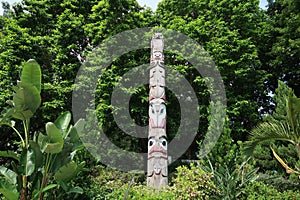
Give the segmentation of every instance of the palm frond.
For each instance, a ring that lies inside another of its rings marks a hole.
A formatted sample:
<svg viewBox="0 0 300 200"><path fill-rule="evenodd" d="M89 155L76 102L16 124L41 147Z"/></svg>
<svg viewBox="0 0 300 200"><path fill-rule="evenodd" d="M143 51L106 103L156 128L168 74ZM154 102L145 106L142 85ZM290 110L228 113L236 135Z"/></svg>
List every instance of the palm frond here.
<svg viewBox="0 0 300 200"><path fill-rule="evenodd" d="M258 144L261 143L278 140L283 141L287 141L295 145L297 141L298 137L294 135L288 122L280 121L273 121L271 122L265 122L260 124L255 128L251 131L251 135L249 141L245 141L245 145L243 150L246 155L251 155Z"/></svg>
<svg viewBox="0 0 300 200"><path fill-rule="evenodd" d="M292 174L297 173L295 174L300 174L300 172L295 170L294 170L287 165L280 157L275 151L271 146L271 149L274 156L277 160L285 169L288 174Z"/></svg>
<svg viewBox="0 0 300 200"><path fill-rule="evenodd" d="M287 111L288 119L291 125L292 129L299 138L300 136L300 98L294 97L293 96L289 96L287 99Z"/></svg>

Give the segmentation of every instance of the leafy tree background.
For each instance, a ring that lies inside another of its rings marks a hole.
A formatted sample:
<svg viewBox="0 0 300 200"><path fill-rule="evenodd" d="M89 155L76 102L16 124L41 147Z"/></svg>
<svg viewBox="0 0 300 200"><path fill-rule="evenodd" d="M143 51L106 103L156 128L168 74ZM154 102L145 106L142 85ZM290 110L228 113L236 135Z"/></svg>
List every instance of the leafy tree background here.
<svg viewBox="0 0 300 200"><path fill-rule="evenodd" d="M89 52L105 39L123 31L141 27L162 27L175 30L187 35L199 43L209 52L221 73L225 86L227 98L227 113L226 124L219 142L210 155L215 158L211 161L216 164L224 162L233 163L241 142L247 140L250 130L258 124L266 115L279 113L278 93L274 92L278 85L278 79L282 81L293 90L296 96L300 97L300 38L300 0L270 0L266 10L259 9L259 0L164 0L160 2L155 12L141 6L134 0L82 0L78 1L72 0L52 1L23 0L12 6L3 2L4 13L0 18L0 109L6 107L6 101L10 99L13 92L12 87L20 77L20 65L32 57L40 64L43 74L42 105L32 121L32 135L34 129L43 131L46 121L54 121L64 110L71 110L71 97L76 73ZM99 122L112 140L119 146L139 152L146 151L147 143L145 139L132 138L118 128L113 119L110 98L114 85L125 72L141 64L149 63L150 50L142 50L129 53L114 61L98 82L97 95L97 115ZM182 159L196 159L199 146L207 129L209 114L209 93L203 79L185 59L171 52L165 52L165 63L182 73L196 91L200 107L199 117L200 121L198 133L195 140ZM137 90L131 99L130 108L131 114L136 123L142 125L147 124L147 106L148 88L146 84ZM167 110L177 111L168 114L168 132L171 140L178 127L178 103L174 95L169 91ZM284 172L274 160L269 160L270 153L266 154L263 145L257 151L255 165L264 170L275 170L283 174ZM0 128L0 150L9 149L17 150L18 144L14 142L17 137L4 127ZM225 162L223 156L230 156ZM0 162L7 163L7 159Z"/></svg>

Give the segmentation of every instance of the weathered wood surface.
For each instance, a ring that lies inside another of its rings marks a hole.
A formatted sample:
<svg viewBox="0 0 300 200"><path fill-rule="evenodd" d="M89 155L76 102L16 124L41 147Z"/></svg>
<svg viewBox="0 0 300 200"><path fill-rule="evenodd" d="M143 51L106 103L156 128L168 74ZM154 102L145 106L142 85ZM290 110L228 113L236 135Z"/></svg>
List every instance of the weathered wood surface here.
<svg viewBox="0 0 300 200"><path fill-rule="evenodd" d="M147 185L151 187L158 188L168 185L168 163L167 146L166 123L166 107L165 102L166 98L165 93L165 79L164 56L163 51L164 45L161 33L157 33L152 37L151 46L150 76L149 87L150 87L149 96L149 125L148 148L148 153L147 176Z"/></svg>

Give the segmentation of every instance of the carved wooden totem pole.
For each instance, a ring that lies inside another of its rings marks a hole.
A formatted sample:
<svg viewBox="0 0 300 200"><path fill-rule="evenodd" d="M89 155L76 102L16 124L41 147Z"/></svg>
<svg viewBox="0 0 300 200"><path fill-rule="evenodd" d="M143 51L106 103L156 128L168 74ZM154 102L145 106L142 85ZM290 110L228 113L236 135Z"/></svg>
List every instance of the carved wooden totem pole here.
<svg viewBox="0 0 300 200"><path fill-rule="evenodd" d="M166 107L165 102L166 98L165 93L165 77L164 58L163 51L164 45L161 33L157 33L152 37L151 46L150 76L149 88L150 86L149 99L149 125L148 148L147 178L147 185L155 188L159 188L168 185L168 158L167 153L166 120Z"/></svg>

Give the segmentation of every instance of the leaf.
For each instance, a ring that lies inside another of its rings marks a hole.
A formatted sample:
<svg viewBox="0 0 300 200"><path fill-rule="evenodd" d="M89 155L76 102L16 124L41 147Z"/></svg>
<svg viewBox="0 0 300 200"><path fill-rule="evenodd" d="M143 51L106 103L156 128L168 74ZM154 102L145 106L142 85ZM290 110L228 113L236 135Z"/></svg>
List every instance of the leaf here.
<svg viewBox="0 0 300 200"><path fill-rule="evenodd" d="M63 166L55 173L54 178L58 181L67 182L71 180L76 174L77 168L77 164L74 162L72 161L66 165Z"/></svg>
<svg viewBox="0 0 300 200"><path fill-rule="evenodd" d="M64 142L63 137L61 133L54 123L50 122L49 121L46 125L46 130L47 136L40 134L38 138L39 144L41 147L41 151L46 153L50 153L52 154L61 152L63 147Z"/></svg>
<svg viewBox="0 0 300 200"><path fill-rule="evenodd" d="M38 198L38 196L42 193L54 188L58 186L57 184L51 184L47 186L38 192L36 192L33 198L34 199Z"/></svg>
<svg viewBox="0 0 300 200"><path fill-rule="evenodd" d="M12 200L18 200L19 196L19 194L17 190L15 185L12 185L8 183L4 180L0 178L0 194L3 194L7 199Z"/></svg>
<svg viewBox="0 0 300 200"><path fill-rule="evenodd" d="M56 171L60 168L68 163L72 160L71 158L72 148L72 144L68 143L67 143L65 144L64 145L62 151L58 153L52 167L52 172L55 174Z"/></svg>
<svg viewBox="0 0 300 200"><path fill-rule="evenodd" d="M41 101L40 92L32 85L27 83L19 82L18 87L18 88L15 92L14 97L13 95L13 100L16 111L23 111L30 110L33 114L40 105Z"/></svg>
<svg viewBox="0 0 300 200"><path fill-rule="evenodd" d="M300 99L296 97L294 97L290 95L290 96L287 97L287 112L288 118L293 130L294 130L299 138L300 135Z"/></svg>
<svg viewBox="0 0 300 200"><path fill-rule="evenodd" d="M80 187L77 186L72 188L67 192L67 194L74 193L82 194L83 193L83 189Z"/></svg>
<svg viewBox="0 0 300 200"><path fill-rule="evenodd" d="M35 170L37 170L41 167L43 166L43 160L44 158L42 153L40 149L40 146L34 141L30 140L29 142L30 146L29 147L34 151L35 159Z"/></svg>
<svg viewBox="0 0 300 200"><path fill-rule="evenodd" d="M56 126L60 131L63 135L64 139L66 137L68 128L71 120L71 113L69 112L65 112L59 116L55 121L54 123Z"/></svg>
<svg viewBox="0 0 300 200"><path fill-rule="evenodd" d="M84 119L79 119L74 126L75 126L76 130L77 130L77 134L80 134L84 131L85 121Z"/></svg>
<svg viewBox="0 0 300 200"><path fill-rule="evenodd" d="M274 156L281 165L285 168L286 172L286 173L290 174L297 173L299 174L300 173L296 171L289 167L280 157L275 151L272 147L270 147Z"/></svg>
<svg viewBox="0 0 300 200"><path fill-rule="evenodd" d="M246 141L243 150L246 155L251 155L253 152L256 146L260 143L277 140L290 142L291 143L295 145L295 142L292 134L289 134L292 132L289 123L281 121L274 121L270 122L265 122L260 124L255 128L251 131L251 134L250 141Z"/></svg>
<svg viewBox="0 0 300 200"><path fill-rule="evenodd" d="M24 121L24 120L29 119L33 116L33 115L32 111L28 110L22 110L24 111L18 110L20 111L16 111L13 115L14 118L17 119Z"/></svg>
<svg viewBox="0 0 300 200"><path fill-rule="evenodd" d="M21 162L22 170L23 175L28 176L29 176L34 172L35 168L35 157L33 149L29 148L28 149L24 149L21 155L20 162Z"/></svg>
<svg viewBox="0 0 300 200"><path fill-rule="evenodd" d="M0 175L2 175L9 184L15 185L17 182L17 174L13 171L3 166L0 166Z"/></svg>
<svg viewBox="0 0 300 200"><path fill-rule="evenodd" d="M49 185L44 188L43 189L41 192L45 192L49 190L58 186L57 184L51 184Z"/></svg>
<svg viewBox="0 0 300 200"><path fill-rule="evenodd" d="M0 151L0 156L3 157L12 158L18 161L20 161L19 155L16 153L12 151L8 150L6 151Z"/></svg>
<svg viewBox="0 0 300 200"><path fill-rule="evenodd" d="M81 150L84 146L81 141L78 135L76 127L71 127L69 132L70 142L71 142L73 146L72 150L74 151L79 150Z"/></svg>
<svg viewBox="0 0 300 200"><path fill-rule="evenodd" d="M13 120L12 122L10 119L15 111L15 109L13 108L4 108L2 112L1 113L0 121L0 125L3 124L10 126L14 126Z"/></svg>
<svg viewBox="0 0 300 200"><path fill-rule="evenodd" d="M21 81L26 84L31 84L36 87L37 90L40 94L41 90L41 70L39 65L35 60L31 59L24 64L22 71L21 77Z"/></svg>

